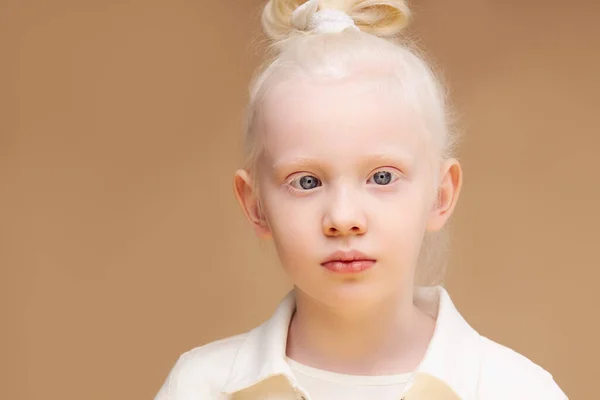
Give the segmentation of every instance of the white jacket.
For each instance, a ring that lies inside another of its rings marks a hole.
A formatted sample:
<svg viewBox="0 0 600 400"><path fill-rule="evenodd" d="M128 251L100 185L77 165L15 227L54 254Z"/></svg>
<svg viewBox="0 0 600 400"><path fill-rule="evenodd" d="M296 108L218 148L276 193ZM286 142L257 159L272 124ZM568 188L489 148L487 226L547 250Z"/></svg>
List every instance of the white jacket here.
<svg viewBox="0 0 600 400"><path fill-rule="evenodd" d="M240 400L261 399L310 399L298 385L285 358L287 332L295 304L293 290L285 297L269 320L249 332L220 340L189 350L180 356L154 400L181 400L236 399ZM549 373L523 356L478 334L461 316L443 287L417 288L415 300L421 307L437 318L434 334L418 372L429 374L447 384L462 400L564 400L568 397L562 392Z"/></svg>

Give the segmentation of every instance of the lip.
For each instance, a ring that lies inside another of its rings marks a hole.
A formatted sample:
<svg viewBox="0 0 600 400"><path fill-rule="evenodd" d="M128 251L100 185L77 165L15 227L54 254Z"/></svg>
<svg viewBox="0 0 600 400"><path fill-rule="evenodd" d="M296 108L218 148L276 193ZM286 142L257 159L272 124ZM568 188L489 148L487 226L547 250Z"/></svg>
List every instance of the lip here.
<svg viewBox="0 0 600 400"><path fill-rule="evenodd" d="M321 263L322 266L333 272L340 273L358 273L370 268L375 264L376 260L357 250L352 250L348 251L337 251L333 253Z"/></svg>

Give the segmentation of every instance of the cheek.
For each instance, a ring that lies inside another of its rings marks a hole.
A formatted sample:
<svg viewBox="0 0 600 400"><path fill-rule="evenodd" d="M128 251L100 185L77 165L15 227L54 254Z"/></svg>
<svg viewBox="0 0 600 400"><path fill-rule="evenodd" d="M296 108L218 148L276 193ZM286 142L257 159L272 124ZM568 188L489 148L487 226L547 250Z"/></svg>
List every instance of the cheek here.
<svg viewBox="0 0 600 400"><path fill-rule="evenodd" d="M321 234L318 223L318 209L314 203L286 198L286 193L277 193L269 192L265 197L264 201L265 211L273 236L274 243L283 262L305 259L312 254L318 253L317 245Z"/></svg>
<svg viewBox="0 0 600 400"><path fill-rule="evenodd" d="M373 234L377 236L377 240L383 248L400 250L394 253L399 257L412 254L419 249L426 227L428 212L428 202L422 194L418 191L414 191L399 195L389 199L384 203L379 203L371 215L369 228Z"/></svg>
<svg viewBox="0 0 600 400"><path fill-rule="evenodd" d="M415 232L424 228L425 213L422 204L412 204L405 202L396 202L393 206L388 208L387 212L380 212L378 218L381 229L392 236L400 236L405 237L414 236Z"/></svg>

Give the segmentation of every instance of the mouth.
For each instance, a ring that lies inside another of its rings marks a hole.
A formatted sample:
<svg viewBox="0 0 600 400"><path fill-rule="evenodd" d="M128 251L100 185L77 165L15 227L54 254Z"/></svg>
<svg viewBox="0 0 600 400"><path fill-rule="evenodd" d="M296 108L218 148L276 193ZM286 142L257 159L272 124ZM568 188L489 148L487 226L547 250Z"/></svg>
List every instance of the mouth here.
<svg viewBox="0 0 600 400"><path fill-rule="evenodd" d="M338 251L332 254L320 264L330 271L337 273L359 273L364 271L373 267L376 262L374 258L368 256L356 250L349 251Z"/></svg>

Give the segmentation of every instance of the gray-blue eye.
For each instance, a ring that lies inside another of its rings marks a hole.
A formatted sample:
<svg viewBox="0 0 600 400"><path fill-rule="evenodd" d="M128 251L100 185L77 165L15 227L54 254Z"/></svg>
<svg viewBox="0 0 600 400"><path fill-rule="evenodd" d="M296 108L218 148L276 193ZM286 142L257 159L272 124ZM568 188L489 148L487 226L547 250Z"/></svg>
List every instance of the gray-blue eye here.
<svg viewBox="0 0 600 400"><path fill-rule="evenodd" d="M381 185L387 185L392 181L393 175L393 174L387 171L381 170L383 171L377 171L372 177L373 180L376 184Z"/></svg>
<svg viewBox="0 0 600 400"><path fill-rule="evenodd" d="M298 182L301 188L305 190L309 190L319 186L321 185L321 183L318 178L315 177L310 175L303 175L299 180L295 180L294 182Z"/></svg>

